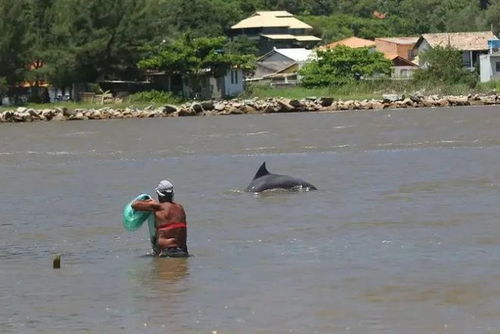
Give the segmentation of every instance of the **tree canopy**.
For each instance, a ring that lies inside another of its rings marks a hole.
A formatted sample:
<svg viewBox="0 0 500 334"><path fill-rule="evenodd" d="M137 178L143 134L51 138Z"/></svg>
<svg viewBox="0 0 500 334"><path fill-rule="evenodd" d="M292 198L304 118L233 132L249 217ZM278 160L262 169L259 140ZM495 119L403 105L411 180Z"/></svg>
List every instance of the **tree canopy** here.
<svg viewBox="0 0 500 334"><path fill-rule="evenodd" d="M390 73L392 63L385 58L383 54L368 48L357 48L355 49L343 46L339 46L335 48L322 51L317 51L317 59L305 65L300 71L302 78L302 85L309 88L312 87L340 86L365 78L372 77L378 75L385 75Z"/></svg>
<svg viewBox="0 0 500 334"><path fill-rule="evenodd" d="M187 34L194 40L201 38L216 38L227 35L231 25L259 10L287 10L314 27L314 33L322 37L325 43L354 35L364 38L395 36L416 36L423 33L489 30L491 26L496 34L500 33L500 0L284 0L0 0L0 79L11 87L27 80L33 81L46 80L60 87L76 82L92 82L109 79L135 79L140 77L139 63L142 59L151 60L153 48L167 45L175 48ZM226 62L229 53L245 53L253 47L250 43L240 41L231 45L224 44Z"/></svg>
<svg viewBox="0 0 500 334"><path fill-rule="evenodd" d="M477 83L477 75L471 72L463 66L462 52L449 46L444 47L438 46L428 50L421 55L421 61L425 64L423 68L416 71L413 78L417 81L428 81L434 83L454 84L461 83L473 86Z"/></svg>

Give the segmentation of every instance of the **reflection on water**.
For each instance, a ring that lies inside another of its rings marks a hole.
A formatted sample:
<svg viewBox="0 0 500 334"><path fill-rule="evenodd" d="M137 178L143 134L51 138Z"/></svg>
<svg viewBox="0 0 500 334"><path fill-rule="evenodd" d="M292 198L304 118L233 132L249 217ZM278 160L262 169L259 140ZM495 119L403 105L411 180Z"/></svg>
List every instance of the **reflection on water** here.
<svg viewBox="0 0 500 334"><path fill-rule="evenodd" d="M156 282L160 284L171 284L175 282L185 278L188 274L188 259L184 258L162 258L152 257L152 261L148 267L150 272L147 275L152 283Z"/></svg>
<svg viewBox="0 0 500 334"><path fill-rule="evenodd" d="M292 114L202 118L183 118L69 122L1 125L0 140L0 331L7 333L247 333L458 333L500 334L500 186L500 152L499 111L498 107L427 110ZM187 209L188 243L192 257L183 259L145 257L150 248L146 227L130 233L123 229L120 215L126 202L139 193L150 193L159 180L167 177L176 185L176 199ZM305 192L272 191L261 195L243 192L263 160L271 164L274 172L299 177L318 186L319 191ZM53 270L50 264L55 253L63 255L61 270Z"/></svg>

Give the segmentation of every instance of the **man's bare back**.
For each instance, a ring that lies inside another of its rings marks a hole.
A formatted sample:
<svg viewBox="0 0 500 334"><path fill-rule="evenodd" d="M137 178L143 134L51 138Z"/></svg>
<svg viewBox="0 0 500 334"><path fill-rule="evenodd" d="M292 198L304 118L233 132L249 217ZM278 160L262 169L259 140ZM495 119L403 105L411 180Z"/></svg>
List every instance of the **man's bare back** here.
<svg viewBox="0 0 500 334"><path fill-rule="evenodd" d="M171 192L164 194L156 188L159 195L158 201L152 199L146 200L138 200L132 203L132 209L139 211L149 211L154 213L155 217L155 223L157 234L155 245L155 253L159 254L163 252L168 256L184 255L188 256L187 243L187 229L186 214L182 205L173 202L173 185Z"/></svg>

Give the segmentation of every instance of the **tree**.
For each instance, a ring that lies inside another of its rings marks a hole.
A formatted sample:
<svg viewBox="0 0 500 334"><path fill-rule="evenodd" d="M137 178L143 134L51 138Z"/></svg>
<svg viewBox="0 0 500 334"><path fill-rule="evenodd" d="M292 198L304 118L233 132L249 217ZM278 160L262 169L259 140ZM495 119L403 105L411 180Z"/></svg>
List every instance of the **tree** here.
<svg viewBox="0 0 500 334"><path fill-rule="evenodd" d="M4 77L0 77L0 105L1 103L1 98L7 93L8 89L8 87L6 79Z"/></svg>
<svg viewBox="0 0 500 334"><path fill-rule="evenodd" d="M224 35L231 25L243 18L243 14L239 7L239 1L223 0L155 0L157 3L156 7L158 15L156 19L160 24L156 27L157 33L165 39L172 37L176 39L187 33L191 36L196 37L211 37Z"/></svg>
<svg viewBox="0 0 500 334"><path fill-rule="evenodd" d="M493 27L493 31L496 35L500 34L500 0L491 0L490 5L486 11L486 21L488 25Z"/></svg>
<svg viewBox="0 0 500 334"><path fill-rule="evenodd" d="M205 37L199 38L191 38L188 34L182 38L171 43L155 46L149 48L149 55L138 63L139 68L147 70L158 70L170 75L176 74L180 74L190 87L197 91L201 90L198 86L201 77L209 73L217 77L224 75L229 69L236 66L246 71L251 71L254 66L255 57L251 55L245 55L225 52L225 48L228 40L224 37L219 37L209 38Z"/></svg>
<svg viewBox="0 0 500 334"><path fill-rule="evenodd" d="M151 39L150 27L153 21L149 15L152 13L149 0L55 0L53 7L53 24L51 29L50 38L46 46L43 60L45 64L43 70L48 76L51 82L61 87L72 83L119 79L125 80L138 78L140 74L137 68L137 62L141 57L140 48Z"/></svg>
<svg viewBox="0 0 500 334"><path fill-rule="evenodd" d="M391 69L391 62L385 58L382 53L373 50L368 48L351 48L343 46L339 46L325 51L317 50L317 59L306 65L300 70L300 75L303 76L302 81L302 86L309 87L340 86L365 78L377 75L385 75L390 73Z"/></svg>
<svg viewBox="0 0 500 334"><path fill-rule="evenodd" d="M477 74L466 69L463 65L462 52L449 46L444 47L438 46L428 50L420 56L423 63L425 64L423 68L416 71L413 77L415 81L445 84L466 84L472 87L477 83L478 78Z"/></svg>
<svg viewBox="0 0 500 334"><path fill-rule="evenodd" d="M26 39L27 23L29 22L24 19L25 15L25 0L0 0L0 77L4 77L8 85L12 87L23 81L26 70L28 55L29 45Z"/></svg>

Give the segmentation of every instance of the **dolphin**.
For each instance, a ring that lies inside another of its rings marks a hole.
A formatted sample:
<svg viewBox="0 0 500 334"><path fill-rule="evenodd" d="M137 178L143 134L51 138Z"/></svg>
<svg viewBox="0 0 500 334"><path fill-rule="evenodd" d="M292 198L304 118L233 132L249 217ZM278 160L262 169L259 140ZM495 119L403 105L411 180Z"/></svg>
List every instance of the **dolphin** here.
<svg viewBox="0 0 500 334"><path fill-rule="evenodd" d="M315 186L301 179L285 175L273 174L268 171L266 167L265 161L260 167L252 180L248 186L247 185L246 191L251 192L261 192L265 190L274 189L278 189L297 190L301 189L314 190L318 190Z"/></svg>

